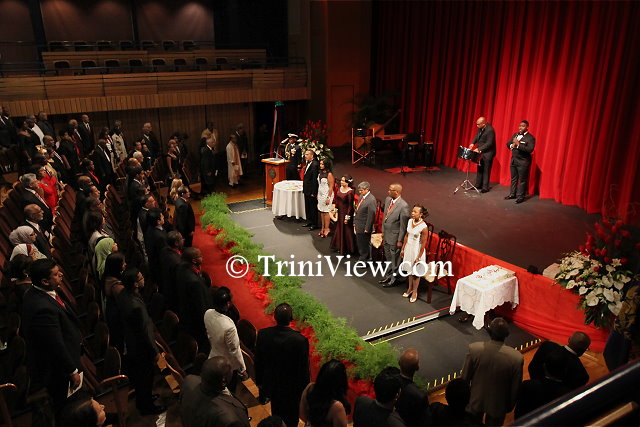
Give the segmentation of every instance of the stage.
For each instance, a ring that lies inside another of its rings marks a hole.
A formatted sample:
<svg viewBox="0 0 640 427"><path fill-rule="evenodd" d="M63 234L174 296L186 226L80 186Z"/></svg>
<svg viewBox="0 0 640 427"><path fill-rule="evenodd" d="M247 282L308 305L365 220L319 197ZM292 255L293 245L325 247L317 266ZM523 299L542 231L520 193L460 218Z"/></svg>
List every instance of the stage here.
<svg viewBox="0 0 640 427"><path fill-rule="evenodd" d="M304 277L303 289L326 305L334 316L345 318L348 326L354 328L361 337L375 345L379 342L389 341L399 353L404 349L414 347L420 352L421 360L419 375L430 388L460 374L469 343L489 338L485 330L477 330L469 323L458 323L458 314L450 317L448 308L452 297L441 287L434 288L432 303L426 304L426 293L421 289L421 295L417 302L412 304L400 296L404 291L404 287L383 288L371 274L361 277L346 277L347 270L341 265L334 276L325 268L323 277ZM319 237L302 226L305 221L286 218L281 220L275 219L269 208L265 208L261 200L230 204L231 219L254 234L253 240L264 245L263 250L285 260L290 260L293 254L296 261L318 261L318 255L330 255L335 260L336 254L329 249L330 239ZM512 325L512 333L506 343L517 348L535 343L536 337ZM393 333L388 333L391 328L395 328ZM377 338L372 339L375 330ZM415 325L407 328L407 324Z"/></svg>

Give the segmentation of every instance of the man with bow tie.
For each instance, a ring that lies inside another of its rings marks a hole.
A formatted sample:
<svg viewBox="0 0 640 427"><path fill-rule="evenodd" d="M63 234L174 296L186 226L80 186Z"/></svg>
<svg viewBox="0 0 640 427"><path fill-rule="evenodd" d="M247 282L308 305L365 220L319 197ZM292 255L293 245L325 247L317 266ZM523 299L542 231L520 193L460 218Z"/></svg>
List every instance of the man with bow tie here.
<svg viewBox="0 0 640 427"><path fill-rule="evenodd" d="M511 177L511 185L509 195L505 197L506 200L511 199L516 199L516 205L524 202L527 189L528 179L532 156L531 155L535 146L535 137L528 132L529 124L528 120L524 120L519 123L519 129L506 144L512 153L510 165Z"/></svg>
<svg viewBox="0 0 640 427"><path fill-rule="evenodd" d="M318 184L319 163L315 158L315 153L311 150L306 150L304 154L305 163L304 163L302 168L303 174L303 193L304 197L306 218L308 222L305 226L309 228L309 230L315 230L317 227L317 219L318 215L317 204L317 195L319 183Z"/></svg>

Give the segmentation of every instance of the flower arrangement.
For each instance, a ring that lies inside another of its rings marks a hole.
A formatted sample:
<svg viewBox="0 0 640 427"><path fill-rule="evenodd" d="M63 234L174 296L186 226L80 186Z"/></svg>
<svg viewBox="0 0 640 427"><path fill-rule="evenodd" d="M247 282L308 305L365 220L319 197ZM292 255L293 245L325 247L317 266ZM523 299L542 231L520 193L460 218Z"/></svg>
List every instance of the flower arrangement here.
<svg viewBox="0 0 640 427"><path fill-rule="evenodd" d="M304 131L301 132L300 137L301 137L300 148L303 154L307 150L312 150L316 155L317 161L328 159L333 160L334 156L327 144L327 125L321 120L314 122L309 120L306 125Z"/></svg>
<svg viewBox="0 0 640 427"><path fill-rule="evenodd" d="M634 279L631 264L637 262L637 255L640 244L632 235L633 229L625 224L620 220L614 221L603 219L601 223L595 223L596 234L587 233L587 239L584 245L579 246L579 251L571 252L561 259L559 270L555 277L556 283L580 296L579 307L585 314L585 324L593 323L597 327L605 328L610 327L613 319L620 311L623 297L627 289L627 284Z"/></svg>

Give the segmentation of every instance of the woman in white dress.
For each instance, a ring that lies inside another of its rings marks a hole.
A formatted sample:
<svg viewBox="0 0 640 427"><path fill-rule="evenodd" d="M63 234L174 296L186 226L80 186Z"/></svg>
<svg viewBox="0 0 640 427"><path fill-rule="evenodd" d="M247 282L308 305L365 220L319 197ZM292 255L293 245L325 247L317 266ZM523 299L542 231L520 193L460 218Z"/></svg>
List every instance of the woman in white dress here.
<svg viewBox="0 0 640 427"><path fill-rule="evenodd" d="M400 268L408 277L407 281L408 285L408 289L403 295L404 298L410 297L410 302L413 303L417 300L418 288L421 277L425 275L427 270L426 257L426 247L428 236L428 227L424 220L428 215L427 209L420 205L414 205L407 227L407 230L401 252L402 261Z"/></svg>
<svg viewBox="0 0 640 427"><path fill-rule="evenodd" d="M330 232L330 217L329 213L333 202L334 194L334 187L335 181L333 173L331 171L331 166L329 160L320 160L319 165L320 173L319 171L318 179L317 208L320 213L321 223L321 230L317 235L323 238L328 236Z"/></svg>

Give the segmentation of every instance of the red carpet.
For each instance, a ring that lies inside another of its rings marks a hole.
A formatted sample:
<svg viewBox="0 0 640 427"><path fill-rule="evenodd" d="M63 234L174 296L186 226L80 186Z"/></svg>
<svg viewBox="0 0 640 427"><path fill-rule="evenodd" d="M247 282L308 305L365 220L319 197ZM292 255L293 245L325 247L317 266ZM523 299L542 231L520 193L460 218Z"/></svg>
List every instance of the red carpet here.
<svg viewBox="0 0 640 427"><path fill-rule="evenodd" d="M203 254L203 264L202 269L210 275L213 285L220 286L227 286L232 292L233 302L238 309L242 318L249 320L258 330L265 327L274 326L275 322L272 316L266 314L264 310L270 303L264 287L258 285L259 281L264 279L254 277L251 271L244 278L231 278L226 271L226 263L230 256L229 247L221 248L214 239L219 231L210 226L204 231L200 225L200 221L198 217L193 242L194 246L200 248ZM322 362L321 355L317 354L314 349L315 339L313 330L310 326L294 324L292 326L308 338L310 345L310 367L312 381L316 377ZM363 394L373 397L373 389L371 381L350 379L348 397L353 408L355 398ZM348 362L344 362L348 369L350 365Z"/></svg>
<svg viewBox="0 0 640 427"><path fill-rule="evenodd" d="M432 171L436 171L441 170L437 167L431 167L419 166L415 168L404 167L404 173L405 172L415 172ZM385 171L391 173L395 174L399 174L402 173L403 169L400 167L395 168L385 169Z"/></svg>

